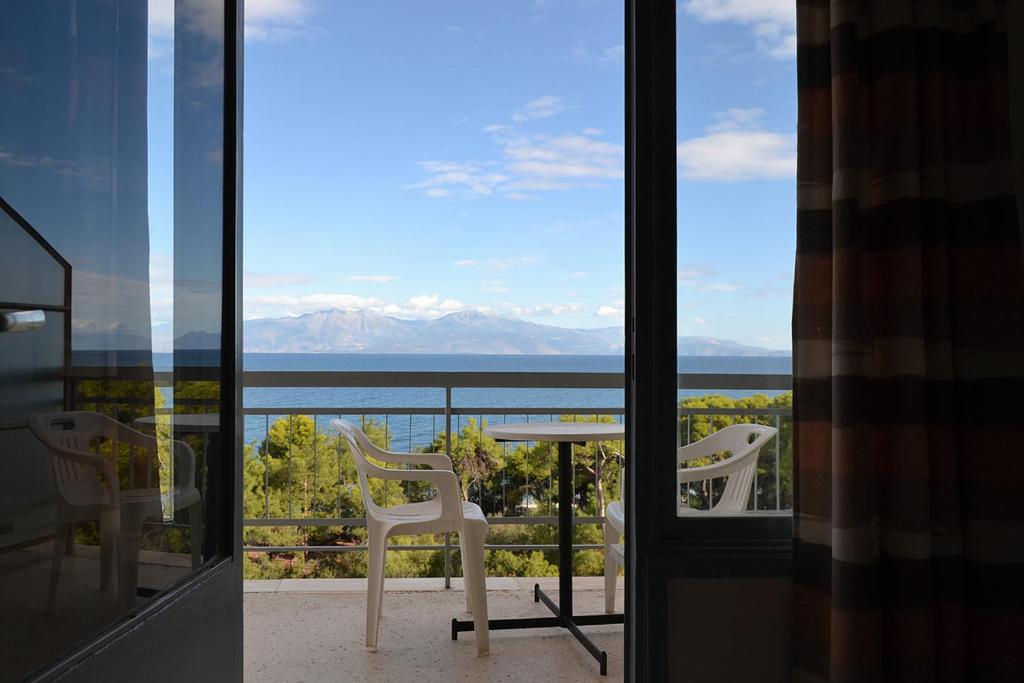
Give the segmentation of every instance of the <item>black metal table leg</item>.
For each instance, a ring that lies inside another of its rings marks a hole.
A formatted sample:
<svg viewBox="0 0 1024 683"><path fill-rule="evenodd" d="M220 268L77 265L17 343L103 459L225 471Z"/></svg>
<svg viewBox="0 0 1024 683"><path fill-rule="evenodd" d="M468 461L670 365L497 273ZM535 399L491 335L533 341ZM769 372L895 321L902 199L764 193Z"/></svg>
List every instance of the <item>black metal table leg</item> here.
<svg viewBox="0 0 1024 683"><path fill-rule="evenodd" d="M573 487L572 442L558 442L558 470L559 474L558 495L558 504L559 532L558 536L559 554L559 595L560 617L571 618L573 613L572 589L573 585L573 539L574 535L573 518Z"/></svg>
<svg viewBox="0 0 1024 683"><path fill-rule="evenodd" d="M555 616L488 620L490 630L500 630L559 627L567 629L587 650L599 662L600 675L607 675L607 654L601 650L580 630L579 626L614 624L624 624L624 614L574 615L572 595L573 563L573 487L572 442L559 442L559 484L558 489L559 515L559 598L557 603L544 593L536 583L534 587L534 601L543 603ZM474 627L472 620L451 619L451 640L457 640L458 633L472 631Z"/></svg>

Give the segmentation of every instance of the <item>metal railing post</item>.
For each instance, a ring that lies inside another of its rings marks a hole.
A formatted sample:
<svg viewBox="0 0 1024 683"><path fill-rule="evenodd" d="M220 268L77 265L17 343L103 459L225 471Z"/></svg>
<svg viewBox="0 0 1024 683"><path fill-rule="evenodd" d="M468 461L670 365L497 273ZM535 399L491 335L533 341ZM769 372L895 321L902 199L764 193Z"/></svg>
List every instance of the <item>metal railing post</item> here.
<svg viewBox="0 0 1024 683"><path fill-rule="evenodd" d="M781 431L780 427L781 423L781 416L776 414L775 455L775 472L776 494L776 511L780 511L781 499L780 476L780 447L781 443L780 438Z"/></svg>
<svg viewBox="0 0 1024 683"><path fill-rule="evenodd" d="M452 390L451 386L445 386L445 453L450 459L452 455L451 422L452 412ZM451 533L446 531L444 545L444 571L445 589L451 589Z"/></svg>

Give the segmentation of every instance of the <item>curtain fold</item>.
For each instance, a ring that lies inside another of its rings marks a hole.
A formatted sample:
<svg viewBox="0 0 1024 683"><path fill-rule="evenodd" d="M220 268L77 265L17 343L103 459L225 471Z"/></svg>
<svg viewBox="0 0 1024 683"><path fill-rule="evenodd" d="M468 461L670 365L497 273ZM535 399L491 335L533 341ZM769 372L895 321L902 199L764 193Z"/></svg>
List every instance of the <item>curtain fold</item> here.
<svg viewBox="0 0 1024 683"><path fill-rule="evenodd" d="M1024 681L1024 317L1024 280L1012 158L1005 4L1000 2L798 0L798 217L793 329L795 379L794 428L795 530L794 681Z"/></svg>

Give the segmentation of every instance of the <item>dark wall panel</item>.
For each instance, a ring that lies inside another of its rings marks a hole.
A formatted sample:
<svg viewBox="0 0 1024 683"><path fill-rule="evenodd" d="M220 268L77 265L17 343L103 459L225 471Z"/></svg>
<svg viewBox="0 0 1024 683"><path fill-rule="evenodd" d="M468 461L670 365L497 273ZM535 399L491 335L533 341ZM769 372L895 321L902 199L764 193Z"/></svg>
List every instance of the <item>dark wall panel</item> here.
<svg viewBox="0 0 1024 683"><path fill-rule="evenodd" d="M174 683L208 681L223 683L242 680L242 649L239 635L242 616L242 580L239 563L229 559L202 578L164 597L158 610L135 622L130 622L106 640L96 643L90 651L81 653L58 671L51 672L54 680L87 683L102 681L109 683L144 681L148 683Z"/></svg>

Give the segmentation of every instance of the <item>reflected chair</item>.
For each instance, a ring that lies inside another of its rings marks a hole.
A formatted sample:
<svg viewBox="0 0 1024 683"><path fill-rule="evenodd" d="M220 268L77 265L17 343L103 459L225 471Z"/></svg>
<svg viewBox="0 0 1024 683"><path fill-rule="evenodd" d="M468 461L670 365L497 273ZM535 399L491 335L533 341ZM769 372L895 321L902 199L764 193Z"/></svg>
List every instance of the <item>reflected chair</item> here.
<svg viewBox="0 0 1024 683"><path fill-rule="evenodd" d="M754 482L760 450L777 434L777 428L755 424L736 424L725 427L698 441L678 449L677 485L686 492L690 483L726 477L726 483L721 495L709 510L700 510L681 505L681 499L677 509L679 516L691 516L740 513L746 511ZM623 545L619 542L625 531L623 506L619 500L608 504L605 516L604 535L605 607L609 613L614 611L616 578L618 567L624 564ZM685 463L718 455L724 459L707 465L692 467L681 467Z"/></svg>
<svg viewBox="0 0 1024 683"><path fill-rule="evenodd" d="M109 589L112 581L115 546L117 555L119 602L122 610L130 609L134 604L137 581L139 544L143 518L162 515L162 499L159 485L152 486L152 468L147 473L147 487L121 489L116 466L120 443L128 446L133 455L140 449L146 452L146 467L153 468L157 463L157 438L132 429L109 417L95 412L75 411L32 416L28 423L32 433L48 448L54 472L57 491L57 518L47 605L47 612L53 612L63 555L73 553L73 526L76 522L98 520L100 536L100 590ZM201 562L201 496L194 483L195 455L185 442L173 441L176 483L173 489L173 509L189 509L192 568L197 568ZM101 454L100 445L109 444L108 454Z"/></svg>
<svg viewBox="0 0 1024 683"><path fill-rule="evenodd" d="M444 454L416 454L394 453L380 449L357 426L343 419L335 419L330 424L346 438L356 467L366 513L369 558L367 599L366 648L376 652L384 588L385 558L388 537L399 535L455 533L459 536L466 594L466 607L473 615L478 656L489 652L489 640L484 552L484 544L489 526L479 506L461 498L458 480L453 471L451 460ZM387 480L428 482L436 488L437 494L432 500L389 507L378 506L373 500L369 483L372 478ZM432 469L387 469L374 464L370 459L391 464L428 466Z"/></svg>

